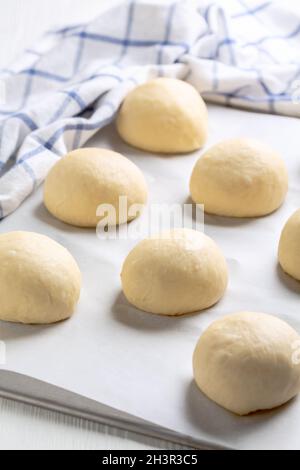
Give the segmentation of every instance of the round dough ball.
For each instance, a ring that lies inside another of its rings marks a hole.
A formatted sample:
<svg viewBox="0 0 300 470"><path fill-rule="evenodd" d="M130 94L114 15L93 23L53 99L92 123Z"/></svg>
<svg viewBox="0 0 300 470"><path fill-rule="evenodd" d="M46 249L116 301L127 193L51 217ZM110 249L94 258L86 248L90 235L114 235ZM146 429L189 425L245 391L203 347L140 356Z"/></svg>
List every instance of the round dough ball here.
<svg viewBox="0 0 300 470"><path fill-rule="evenodd" d="M190 187L192 199L199 204L204 204L205 212L222 216L239 217L254 217L266 215L280 207L284 200L288 189L288 174L284 163L280 156L267 146L255 140L236 139L221 142L210 149L198 160L191 176Z"/></svg>
<svg viewBox="0 0 300 470"><path fill-rule="evenodd" d="M167 78L157 78L138 87L129 93L122 106L117 119L117 129L122 139L130 145L150 152L165 153L184 153L194 151L202 147L207 140L208 126L207 108L199 93L189 84L180 80Z"/></svg>
<svg viewBox="0 0 300 470"><path fill-rule="evenodd" d="M0 234L0 320L28 324L51 324L69 318L72 314L79 299L81 286L81 273L73 257L64 247L46 236L37 233L23 232L13 232Z"/></svg>
<svg viewBox="0 0 300 470"><path fill-rule="evenodd" d="M280 240L279 245L278 256L279 262L281 266L284 271L295 279L300 281L300 210L297 210L289 219L283 229Z"/></svg>
<svg viewBox="0 0 300 470"><path fill-rule="evenodd" d="M110 150L93 148L84 148L73 151L56 163L46 178L44 192L44 202L49 212L57 218L69 224L81 227L96 227L102 218L97 215L97 209L99 205L104 204L112 205L116 212L116 221L110 221L107 225L118 225L136 218L129 215L127 211L119 211L119 200L120 196L126 196L128 209L134 204L144 205L147 200L147 186L143 175L136 165L123 156Z"/></svg>
<svg viewBox="0 0 300 470"><path fill-rule="evenodd" d="M256 411L275 408L287 402L300 392L300 364L293 360L294 346L299 344L300 336L288 324L276 317L261 313L243 312L221 318L213 323L202 335L196 347L193 358L194 378L201 391L209 398L221 406L239 415L246 415Z"/></svg>
<svg viewBox="0 0 300 470"><path fill-rule="evenodd" d="M225 258L213 240L202 233L187 229L176 229L142 241L132 250L125 261L121 275L124 294L130 303L141 310L156 314L167 315L178 315L190 313L205 309L215 304L223 295L226 289L228 281L228 273Z"/></svg>

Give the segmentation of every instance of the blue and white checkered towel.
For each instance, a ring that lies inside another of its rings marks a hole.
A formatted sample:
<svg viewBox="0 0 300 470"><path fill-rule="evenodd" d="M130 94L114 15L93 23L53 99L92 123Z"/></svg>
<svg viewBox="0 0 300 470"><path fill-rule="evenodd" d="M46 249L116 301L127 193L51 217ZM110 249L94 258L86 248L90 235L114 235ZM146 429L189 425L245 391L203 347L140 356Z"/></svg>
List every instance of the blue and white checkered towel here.
<svg viewBox="0 0 300 470"><path fill-rule="evenodd" d="M136 0L122 3L115 8L106 12L90 23L73 26L49 32L33 49L27 50L21 58L9 68L0 72L0 91L6 91L6 101L0 107L0 219L16 209L27 196L43 181L52 165L65 153L84 144L95 132L113 120L125 95L137 84L159 75L176 77L187 80L197 88L207 100L234 106L274 113L300 116L298 79L300 75L300 18L295 14L265 0L228 0L217 3L203 0L190 0L159 3Z"/></svg>

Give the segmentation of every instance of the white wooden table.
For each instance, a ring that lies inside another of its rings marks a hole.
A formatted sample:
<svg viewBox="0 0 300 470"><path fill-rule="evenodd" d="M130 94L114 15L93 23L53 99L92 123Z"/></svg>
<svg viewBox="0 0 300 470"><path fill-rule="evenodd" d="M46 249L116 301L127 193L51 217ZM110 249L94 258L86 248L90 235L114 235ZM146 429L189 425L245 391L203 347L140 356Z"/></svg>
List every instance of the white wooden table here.
<svg viewBox="0 0 300 470"><path fill-rule="evenodd" d="M164 442L146 438L102 426L75 418L10 401L0 399L0 450L7 449L144 449L175 449L174 445ZM54 25L87 21L116 0L0 0L0 67L5 67L25 48L29 46L42 33ZM300 9L299 0L277 0L291 4L295 9ZM251 0L246 1L251 5Z"/></svg>

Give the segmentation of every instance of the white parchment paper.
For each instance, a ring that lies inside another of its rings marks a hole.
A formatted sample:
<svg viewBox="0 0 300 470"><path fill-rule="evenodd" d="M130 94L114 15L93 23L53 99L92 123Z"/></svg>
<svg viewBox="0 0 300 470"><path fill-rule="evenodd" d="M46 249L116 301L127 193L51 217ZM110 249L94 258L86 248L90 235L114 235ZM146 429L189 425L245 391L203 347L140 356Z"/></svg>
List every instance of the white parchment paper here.
<svg viewBox="0 0 300 470"><path fill-rule="evenodd" d="M278 267L276 255L280 232L286 220L300 204L300 124L297 119L245 112L210 105L210 146L221 139L242 136L261 139L280 151L288 167L290 178L290 188L287 200L282 208L270 216L257 219L232 219L210 216L205 216L205 232L219 244L225 255L230 269L230 285L224 298L217 306L205 312L181 318L165 318L140 312L128 305L121 292L120 274L122 263L137 240L99 240L94 230L77 229L61 223L48 214L42 203L42 191L38 190L19 210L0 224L0 232L15 230L27 230L40 232L52 237L70 250L78 262L83 274L83 287L81 299L75 315L68 321L48 327L15 325L0 322L0 339L5 341L7 346L7 360L6 369L36 378L74 392L197 439L241 449L289 449L300 448L300 403L299 398L277 410L243 418L238 418L209 401L196 387L192 379L192 354L196 343L203 330L214 320L223 315L243 310L260 311L277 315L287 321L300 332L300 284L286 276ZM143 153L122 144L112 125L98 134L88 145L111 148L131 158L144 172L150 188L150 203L187 203L189 196L189 178L194 164L201 152L185 156L168 157Z"/></svg>

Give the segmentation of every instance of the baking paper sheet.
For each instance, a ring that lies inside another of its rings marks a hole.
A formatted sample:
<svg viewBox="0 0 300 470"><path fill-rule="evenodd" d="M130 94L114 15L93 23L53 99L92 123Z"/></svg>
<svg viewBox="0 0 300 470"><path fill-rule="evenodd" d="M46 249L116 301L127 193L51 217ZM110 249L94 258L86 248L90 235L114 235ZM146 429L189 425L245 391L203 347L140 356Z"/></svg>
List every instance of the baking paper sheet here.
<svg viewBox="0 0 300 470"><path fill-rule="evenodd" d="M52 384L186 435L218 445L242 449L300 449L300 400L296 399L278 410L242 418L236 417L210 401L197 389L192 379L192 354L199 336L210 323L220 316L242 310L260 311L277 315L287 321L300 332L300 284L286 276L277 266L276 251L281 230L286 220L300 205L300 152L298 143L300 126L298 119L251 113L210 105L210 145L225 138L243 136L261 139L279 150L287 164L290 177L290 188L287 200L282 208L270 216L256 219L232 219L210 216L205 216L205 232L219 244L226 256L230 273L230 284L225 296L217 306L202 313L180 318L165 318L141 312L130 306L122 295L119 275L123 260L138 240L99 240L94 230L74 228L55 220L43 207L41 188L22 207L0 224L0 231L27 230L44 233L66 246L77 259L83 274L83 287L81 299L75 315L68 321L48 327L15 325L0 322L0 339L7 344L7 361L5 369L27 375ZM186 203L189 199L189 179L194 164L200 153L173 157L145 154L120 142L113 125L101 131L88 146L103 146L120 152L132 159L144 172L150 188L150 203Z"/></svg>

